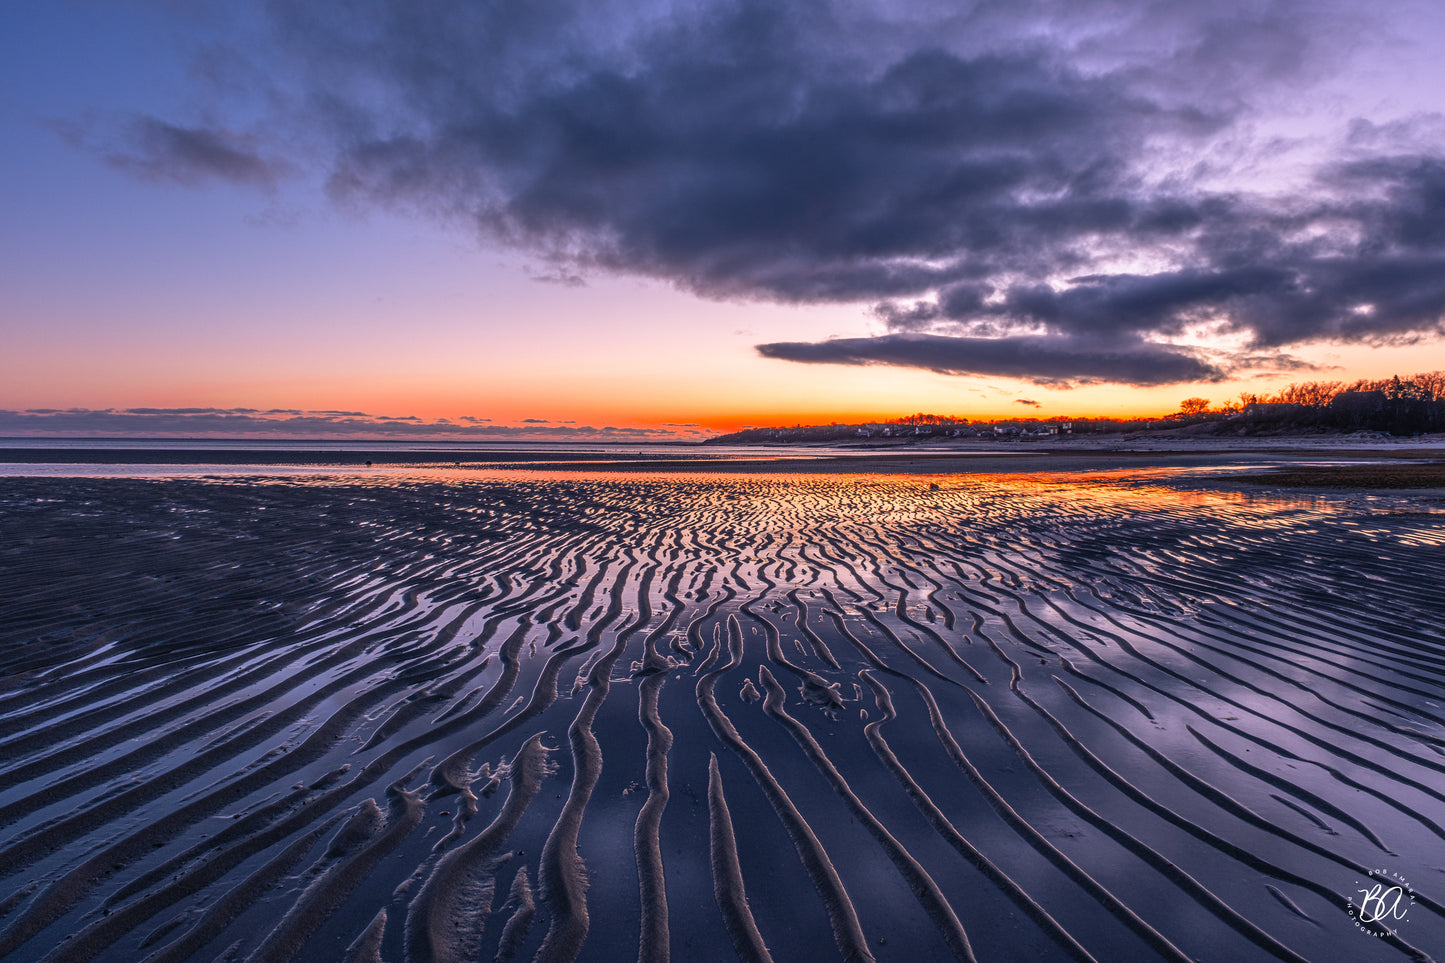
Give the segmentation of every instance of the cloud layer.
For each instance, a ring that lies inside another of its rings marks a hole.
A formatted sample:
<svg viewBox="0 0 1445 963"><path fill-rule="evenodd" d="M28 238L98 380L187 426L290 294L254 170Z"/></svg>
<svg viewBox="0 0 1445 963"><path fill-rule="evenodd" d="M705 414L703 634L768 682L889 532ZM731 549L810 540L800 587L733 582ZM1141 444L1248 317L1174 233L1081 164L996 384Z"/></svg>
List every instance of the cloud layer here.
<svg viewBox="0 0 1445 963"><path fill-rule="evenodd" d="M295 142L340 202L403 207L468 225L555 264L558 279L596 270L660 278L709 298L868 303L885 328L874 338L759 345L762 355L796 361L895 364L963 374L1009 375L1054 384L1078 380L1149 384L1216 379L1260 353L1316 340L1373 341L1439 334L1445 299L1445 164L1408 123L1392 128L1362 122L1338 131L1333 148L1284 189L1258 174L1279 141L1255 132L1270 91L1308 89L1362 31L1349 4L1229 0L1204 5L1140 2L925 5L906 12L851 3L704 2L686 5L548 0L522 5L331 0L271 7L277 88L266 97L284 108L267 132L306 130ZM286 170L239 133L145 119L124 163L145 175L184 182L218 178L268 187ZM1205 358L1185 344L1201 331L1237 352Z"/></svg>
<svg viewBox="0 0 1445 963"><path fill-rule="evenodd" d="M1222 371L1190 352L1159 345L1126 341L1111 346L1099 339L1044 335L1001 338L980 338L918 334L891 334L868 338L843 338L820 342L775 343L758 346L763 356L798 362L859 365L880 363L925 369L945 374L971 374L985 372L996 376L1028 379L1043 384L1067 384L1074 380L1121 381L1142 385L1222 380Z"/></svg>
<svg viewBox="0 0 1445 963"><path fill-rule="evenodd" d="M296 409L208 408L147 408L101 409L48 409L0 410L0 437L144 437L305 439L334 438L405 440L639 441L690 438L707 434L690 427L680 432L654 428L578 426L572 423L547 423L529 418L519 425L492 424L490 419L466 416L453 421L446 419L428 420L415 416L385 416L353 411L308 411Z"/></svg>

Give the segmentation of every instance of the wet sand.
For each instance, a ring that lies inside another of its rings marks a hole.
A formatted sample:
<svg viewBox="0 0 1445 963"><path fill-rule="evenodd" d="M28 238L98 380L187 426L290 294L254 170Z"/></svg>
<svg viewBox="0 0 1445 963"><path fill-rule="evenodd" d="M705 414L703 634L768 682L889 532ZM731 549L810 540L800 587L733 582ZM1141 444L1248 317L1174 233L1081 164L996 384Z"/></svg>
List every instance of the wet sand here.
<svg viewBox="0 0 1445 963"><path fill-rule="evenodd" d="M993 473L947 474L942 461L887 455L867 473L740 459L741 469L558 472L474 467L206 477L6 477L0 490L0 958L19 960L965 959L1390 960L1445 956L1445 508L1432 494L1294 492L1242 474L1332 469L1312 456L1090 453L1042 475L1029 456L994 456ZM1410 888L1392 935L1363 932L1347 902L1376 881Z"/></svg>

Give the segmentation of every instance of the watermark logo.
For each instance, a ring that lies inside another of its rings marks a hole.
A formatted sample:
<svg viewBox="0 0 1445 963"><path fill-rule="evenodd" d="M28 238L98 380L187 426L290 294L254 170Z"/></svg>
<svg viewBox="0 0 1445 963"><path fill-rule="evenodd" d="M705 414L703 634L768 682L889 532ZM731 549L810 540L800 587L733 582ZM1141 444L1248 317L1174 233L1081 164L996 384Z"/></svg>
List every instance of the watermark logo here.
<svg viewBox="0 0 1445 963"><path fill-rule="evenodd" d="M1355 893L1348 898L1348 911L1358 930L1379 937L1397 934L1399 925L1407 921L1409 911L1414 903L1414 892L1408 881L1401 874L1373 868L1366 879L1355 881Z"/></svg>

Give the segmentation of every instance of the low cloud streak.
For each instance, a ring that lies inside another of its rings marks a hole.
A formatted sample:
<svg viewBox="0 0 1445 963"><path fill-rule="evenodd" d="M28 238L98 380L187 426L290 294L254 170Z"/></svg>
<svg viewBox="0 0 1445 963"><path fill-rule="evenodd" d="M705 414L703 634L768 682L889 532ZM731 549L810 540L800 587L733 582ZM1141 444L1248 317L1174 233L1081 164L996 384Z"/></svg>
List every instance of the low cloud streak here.
<svg viewBox="0 0 1445 963"><path fill-rule="evenodd" d="M660 428L605 427L537 424L503 425L484 423L485 419L464 419L465 425L442 419L430 422L415 416L382 416L348 412L203 408L153 408L105 409L48 409L0 410L0 437L118 437L326 439L434 440L665 440L675 435Z"/></svg>
<svg viewBox="0 0 1445 963"><path fill-rule="evenodd" d="M943 374L1021 378L1041 385L1066 387L1072 384L1111 381L1143 386L1181 382L1223 380L1225 372L1189 351L1140 341L1122 341L1109 345L1055 336L1029 336L998 338L976 338L922 334L896 334L877 337L836 339L820 342L788 342L759 345L758 350L765 357L803 363L855 365L878 364L920 368Z"/></svg>

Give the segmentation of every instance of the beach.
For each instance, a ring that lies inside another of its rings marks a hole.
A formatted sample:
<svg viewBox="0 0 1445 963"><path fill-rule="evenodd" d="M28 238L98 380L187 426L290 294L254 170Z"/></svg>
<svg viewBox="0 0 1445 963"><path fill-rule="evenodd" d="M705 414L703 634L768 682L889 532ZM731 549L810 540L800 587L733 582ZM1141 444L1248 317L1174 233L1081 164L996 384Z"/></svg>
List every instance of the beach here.
<svg viewBox="0 0 1445 963"><path fill-rule="evenodd" d="M1202 450L770 452L687 459L644 453L372 458L373 466L296 458L9 460L0 487L0 951L6 960L1098 960L1395 960L1445 957L1445 491L1432 448L1260 446Z"/></svg>

